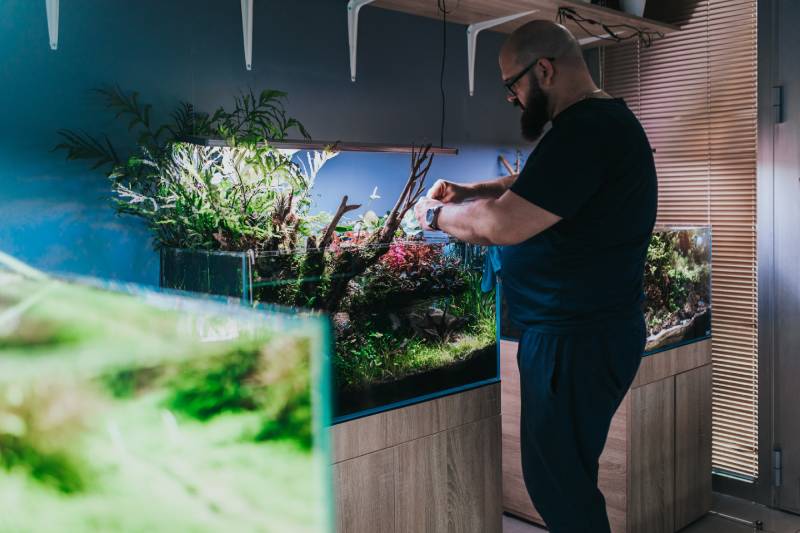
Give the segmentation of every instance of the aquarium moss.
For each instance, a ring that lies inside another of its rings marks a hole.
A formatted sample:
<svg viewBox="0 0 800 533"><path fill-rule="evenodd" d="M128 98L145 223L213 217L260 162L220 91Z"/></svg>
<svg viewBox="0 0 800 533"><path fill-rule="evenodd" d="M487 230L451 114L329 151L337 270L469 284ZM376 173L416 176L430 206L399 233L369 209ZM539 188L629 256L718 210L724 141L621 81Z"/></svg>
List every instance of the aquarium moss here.
<svg viewBox="0 0 800 533"><path fill-rule="evenodd" d="M0 317L7 318L15 308L22 320L0 322L9 335L24 321L52 323L77 333L69 342L7 344L0 349L0 509L0 532L33 533L54 531L85 532L277 532L316 532L325 530L325 480L312 447L311 350L320 331L315 325L306 331L272 326L268 313L247 313L214 305L193 307L193 311L171 311L172 299L149 294L160 306L151 305L142 298L49 280L32 280L0 272Z"/></svg>

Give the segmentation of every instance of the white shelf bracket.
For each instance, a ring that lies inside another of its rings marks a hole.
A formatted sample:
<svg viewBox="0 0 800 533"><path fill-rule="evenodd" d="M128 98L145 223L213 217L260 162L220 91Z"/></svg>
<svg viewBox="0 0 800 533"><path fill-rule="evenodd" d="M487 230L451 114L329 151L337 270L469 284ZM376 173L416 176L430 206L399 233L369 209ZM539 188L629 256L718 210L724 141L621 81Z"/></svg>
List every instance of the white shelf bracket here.
<svg viewBox="0 0 800 533"><path fill-rule="evenodd" d="M246 68L248 71L252 70L252 56L253 34L253 0L241 0L242 21L243 29L244 52L245 58Z"/></svg>
<svg viewBox="0 0 800 533"><path fill-rule="evenodd" d="M471 97L474 93L474 75L475 69L477 40L478 34L482 31L529 15L537 12L539 10L532 10L523 12L481 22L470 24L467 28L468 66L469 82L469 93Z"/></svg>
<svg viewBox="0 0 800 533"><path fill-rule="evenodd" d="M58 46L59 16L59 0L46 0L46 9L50 47L52 50L56 50Z"/></svg>
<svg viewBox="0 0 800 533"><path fill-rule="evenodd" d="M358 28L359 12L362 7L376 1L374 0L349 0L347 5L348 27L348 38L350 58L351 81L356 82L357 40L358 36Z"/></svg>

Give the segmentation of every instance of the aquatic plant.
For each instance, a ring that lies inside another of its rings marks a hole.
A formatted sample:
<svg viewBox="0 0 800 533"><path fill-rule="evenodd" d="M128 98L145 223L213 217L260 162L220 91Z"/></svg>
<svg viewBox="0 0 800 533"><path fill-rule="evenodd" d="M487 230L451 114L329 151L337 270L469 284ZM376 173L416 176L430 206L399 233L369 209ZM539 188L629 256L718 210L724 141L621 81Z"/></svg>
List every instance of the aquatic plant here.
<svg viewBox="0 0 800 533"><path fill-rule="evenodd" d="M63 493L74 493L84 489L87 482L87 469L74 452L81 434L86 429L93 402L81 391L61 383L40 383L36 386L12 385L0 388L0 467L10 470L25 470L32 478Z"/></svg>
<svg viewBox="0 0 800 533"><path fill-rule="evenodd" d="M114 118L124 122L135 141L124 153L115 147L107 134L94 135L81 131L66 129L57 130L62 140L54 149L66 151L67 160L83 160L89 162L93 169L101 168L110 173L123 164L134 172L128 178L135 181L139 167L124 164L143 150L157 160L167 151L172 143L190 136L205 136L236 140L243 144L252 144L266 140L282 140L293 130L297 130L305 139L310 137L300 121L287 116L285 106L286 92L266 89L257 95L251 90L234 97L231 111L220 107L212 113L200 112L190 102L180 102L178 106L170 115L171 120L158 125L152 123L152 104L140 102L138 91L127 92L118 86L105 86L93 90Z"/></svg>
<svg viewBox="0 0 800 533"><path fill-rule="evenodd" d="M238 349L219 357L187 362L176 368L167 384L169 392L164 404L172 410L205 421L222 414L247 411L258 413L262 420L261 427L253 438L258 441L278 439L290 439L307 448L311 448L313 431L309 379L310 367L308 358L299 354L308 353L309 347L305 341L289 337L271 342L269 354L256 347Z"/></svg>
<svg viewBox="0 0 800 533"><path fill-rule="evenodd" d="M659 231L654 233L648 248L644 279L645 301L644 310L650 336L656 335L665 330L685 324L706 311L709 307L710 267L708 260L708 243L703 242L689 230Z"/></svg>

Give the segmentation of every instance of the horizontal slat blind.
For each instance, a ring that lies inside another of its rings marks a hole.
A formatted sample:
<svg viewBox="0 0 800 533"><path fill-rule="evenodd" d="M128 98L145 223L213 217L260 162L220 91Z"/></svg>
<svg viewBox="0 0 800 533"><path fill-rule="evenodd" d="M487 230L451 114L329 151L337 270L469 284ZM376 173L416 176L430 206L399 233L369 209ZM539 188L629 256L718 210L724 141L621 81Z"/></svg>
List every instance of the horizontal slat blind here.
<svg viewBox="0 0 800 533"><path fill-rule="evenodd" d="M674 20L683 29L645 49L636 44L608 48L602 52L604 86L609 93L624 98L641 119L654 148L659 180L659 223L667 225L711 224L713 243L713 467L752 478L758 476L757 453L758 416L756 252L755 216L756 202L756 125L757 115L756 0L702 0L695 2L683 1Z"/></svg>

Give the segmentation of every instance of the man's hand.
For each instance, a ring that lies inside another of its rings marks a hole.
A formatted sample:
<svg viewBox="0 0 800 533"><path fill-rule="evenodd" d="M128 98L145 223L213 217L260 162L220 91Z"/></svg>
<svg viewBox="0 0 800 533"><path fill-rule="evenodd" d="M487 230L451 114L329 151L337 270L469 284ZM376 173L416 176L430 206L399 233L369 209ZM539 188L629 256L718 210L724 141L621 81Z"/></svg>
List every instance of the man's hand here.
<svg viewBox="0 0 800 533"><path fill-rule="evenodd" d="M427 193L427 198L445 203L461 203L466 199L474 195L472 187L440 179L436 181Z"/></svg>
<svg viewBox="0 0 800 533"><path fill-rule="evenodd" d="M443 205L443 202L422 196L415 206L415 215L420 227L424 230L431 230L427 223L427 213L428 209L432 209L440 205Z"/></svg>

